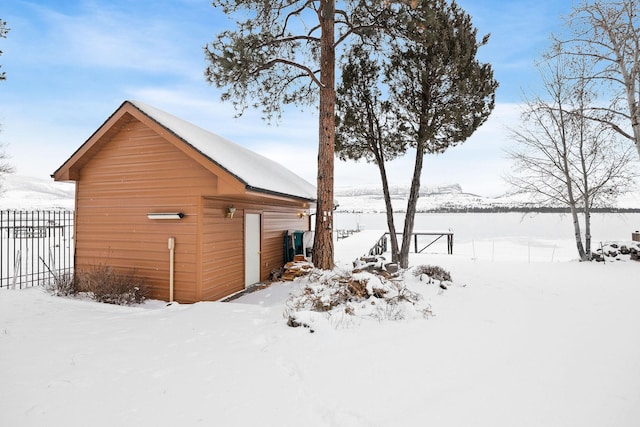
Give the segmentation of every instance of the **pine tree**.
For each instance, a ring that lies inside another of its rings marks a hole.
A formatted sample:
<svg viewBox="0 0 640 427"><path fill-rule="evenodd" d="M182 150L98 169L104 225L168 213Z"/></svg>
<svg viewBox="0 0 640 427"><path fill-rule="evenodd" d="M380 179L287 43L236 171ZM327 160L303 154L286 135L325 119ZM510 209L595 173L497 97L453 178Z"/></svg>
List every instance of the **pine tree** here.
<svg viewBox="0 0 640 427"><path fill-rule="evenodd" d="M286 105L310 105L319 100L318 172L317 177L317 209L313 255L313 263L320 269L332 269L334 264L333 253L333 238L335 125L335 82L336 48L354 35L361 39L375 36L384 15L391 11L388 1L357 1L341 2L337 9L335 0L294 0L290 1L234 0L216 0L212 3L226 14L236 16L236 29L221 32L204 50L210 64L205 73L207 80L224 89L222 99L232 101L241 114L249 105L261 109L266 118L279 117Z"/></svg>
<svg viewBox="0 0 640 427"><path fill-rule="evenodd" d="M388 98L388 93L381 80L381 71L382 67L379 62L384 58L376 57L375 52L379 50L379 45L374 49L361 45L352 48L345 56L345 61L341 69L342 81L337 90L337 109L336 152L342 160L358 160L363 159L377 165L379 170L386 209L387 224L390 235L392 262L399 262L399 250L386 168L386 162L391 160L405 153L407 144L403 137L404 125L393 112L392 105Z"/></svg>
<svg viewBox="0 0 640 427"><path fill-rule="evenodd" d="M400 121L405 123L403 139L410 142L416 153L414 168L403 231L403 238L400 254L400 267L408 267L408 258L423 165L424 154L440 153L465 141L485 122L494 108L496 91L498 84L493 77L492 67L476 59L477 49L488 42L488 35L477 41L477 29L472 25L470 16L454 2L449 3L445 0L422 0L411 6L403 6L395 17L396 23L390 26L394 31L394 41L384 72L391 102Z"/></svg>

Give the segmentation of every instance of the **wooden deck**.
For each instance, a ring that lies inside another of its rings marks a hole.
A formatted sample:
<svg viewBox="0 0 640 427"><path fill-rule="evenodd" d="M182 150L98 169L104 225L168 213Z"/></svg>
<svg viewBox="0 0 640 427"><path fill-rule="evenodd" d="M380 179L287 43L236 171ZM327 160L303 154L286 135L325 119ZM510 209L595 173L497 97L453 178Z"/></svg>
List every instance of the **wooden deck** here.
<svg viewBox="0 0 640 427"><path fill-rule="evenodd" d="M381 237L384 233L384 230L362 230L344 239L337 241L335 245L335 260L346 262L351 262L359 257L368 255L370 249Z"/></svg>

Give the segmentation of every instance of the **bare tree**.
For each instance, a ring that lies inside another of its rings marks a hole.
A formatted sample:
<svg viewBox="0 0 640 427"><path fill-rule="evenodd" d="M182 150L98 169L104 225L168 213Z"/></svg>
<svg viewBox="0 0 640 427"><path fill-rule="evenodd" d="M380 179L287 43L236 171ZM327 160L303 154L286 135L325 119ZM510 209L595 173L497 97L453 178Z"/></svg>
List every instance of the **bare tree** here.
<svg viewBox="0 0 640 427"><path fill-rule="evenodd" d="M7 35L10 30L6 25L8 24L0 18L0 38L6 38ZM4 72L0 72L0 81L6 79L6 73ZM0 49L0 56L3 53Z"/></svg>
<svg viewBox="0 0 640 427"><path fill-rule="evenodd" d="M610 105L590 106L584 113L587 118L605 123L621 135L634 143L640 157L640 0L583 0L576 6L566 20L569 32L566 37L555 36L555 54L584 58L594 62L594 67L588 77L598 83L601 90L609 91ZM605 111L604 115L598 113Z"/></svg>
<svg viewBox="0 0 640 427"><path fill-rule="evenodd" d="M512 130L512 135L518 146L508 151L510 157L514 162L514 171L507 179L517 191L529 194L539 203L560 204L568 207L572 217L577 250L581 260L591 260L591 227L590 216L592 208L609 205L620 195L630 191L637 174L631 163L634 151L607 123L609 113L593 108L594 90L594 81L588 77L591 70L587 61L582 58L555 57L540 65L540 72L546 92L544 98L540 96L526 100L522 115L522 124L519 129ZM600 120L586 118L586 111L601 113ZM581 228L580 215L585 229Z"/></svg>
<svg viewBox="0 0 640 427"><path fill-rule="evenodd" d="M0 179L6 175L14 173L15 171L14 167L9 163L9 157L4 149L4 145L0 144ZM0 196L4 191L4 187L3 182L4 181L0 180ZM0 130L1 132L1 127Z"/></svg>
<svg viewBox="0 0 640 427"><path fill-rule="evenodd" d="M8 156L4 150L1 150L2 146L0 144L0 177L14 172L14 168L10 164L8 161ZM0 19L0 38L6 38L7 34L10 29L6 27L6 22ZM0 72L0 81L6 79L6 75L5 72ZM2 186L0 183L0 191L2 190ZM3 53L0 51L0 55Z"/></svg>

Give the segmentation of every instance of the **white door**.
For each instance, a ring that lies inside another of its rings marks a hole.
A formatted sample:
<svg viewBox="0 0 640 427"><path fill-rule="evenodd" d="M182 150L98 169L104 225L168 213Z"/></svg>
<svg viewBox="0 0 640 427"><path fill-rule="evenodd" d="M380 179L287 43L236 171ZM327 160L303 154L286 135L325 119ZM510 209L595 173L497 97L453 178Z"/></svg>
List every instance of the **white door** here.
<svg viewBox="0 0 640 427"><path fill-rule="evenodd" d="M257 283L260 282L260 228L261 218L260 214L252 214L250 213L245 215L245 287L248 287Z"/></svg>

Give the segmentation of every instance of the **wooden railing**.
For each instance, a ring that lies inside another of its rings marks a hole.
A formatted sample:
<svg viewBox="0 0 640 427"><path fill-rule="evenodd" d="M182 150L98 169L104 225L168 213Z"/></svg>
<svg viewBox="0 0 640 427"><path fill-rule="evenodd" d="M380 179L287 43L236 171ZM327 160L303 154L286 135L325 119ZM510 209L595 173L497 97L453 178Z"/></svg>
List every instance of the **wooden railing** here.
<svg viewBox="0 0 640 427"><path fill-rule="evenodd" d="M414 253L421 253L426 249L431 246L445 236L447 241L447 250L448 254L453 254L453 237L454 235L452 231L414 231L412 234L414 241ZM387 251L388 245L387 240L388 232L385 232L370 250L368 255L379 255ZM418 240L418 236L428 236L434 238L421 249L419 249ZM403 233L397 233L398 236L402 236Z"/></svg>

